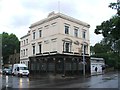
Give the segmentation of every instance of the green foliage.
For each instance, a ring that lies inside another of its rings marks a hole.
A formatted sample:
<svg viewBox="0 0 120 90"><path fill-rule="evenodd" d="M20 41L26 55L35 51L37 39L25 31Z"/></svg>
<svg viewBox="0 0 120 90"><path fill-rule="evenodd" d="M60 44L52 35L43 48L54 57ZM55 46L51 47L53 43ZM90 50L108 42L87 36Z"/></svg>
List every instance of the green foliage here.
<svg viewBox="0 0 120 90"><path fill-rule="evenodd" d="M113 9L116 9L117 11L117 13L120 17L120 1L115 2L117 3L110 3L109 7Z"/></svg>
<svg viewBox="0 0 120 90"><path fill-rule="evenodd" d="M93 56L97 57L101 57L104 58L107 65L112 66L116 68L120 68L120 58L119 60L120 56L120 1L116 2L118 3L110 3L109 7L113 9L117 10L117 12L113 17L108 20L102 22L101 25L96 26L95 33L98 34L102 34L104 38L103 39L101 42L102 43L99 43L95 44L94 49L91 50L94 50L95 54Z"/></svg>
<svg viewBox="0 0 120 90"><path fill-rule="evenodd" d="M3 62L4 64L8 63L9 54L10 55L14 53L14 49L15 50L19 53L20 45L19 46L19 41L15 34L11 34L9 35L8 33L4 32L2 34L2 48Z"/></svg>
<svg viewBox="0 0 120 90"><path fill-rule="evenodd" d="M116 40L120 39L119 35L120 37L120 17L116 16L112 17L110 20L104 21L102 22L101 25L96 26L95 33L97 34L101 34L105 37L112 38L115 40Z"/></svg>

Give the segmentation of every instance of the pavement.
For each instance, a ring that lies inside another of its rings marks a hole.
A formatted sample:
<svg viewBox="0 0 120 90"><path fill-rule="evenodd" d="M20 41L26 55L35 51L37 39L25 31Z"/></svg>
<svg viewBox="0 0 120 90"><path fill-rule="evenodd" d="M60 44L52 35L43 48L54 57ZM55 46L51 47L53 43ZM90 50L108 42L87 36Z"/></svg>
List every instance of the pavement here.
<svg viewBox="0 0 120 90"><path fill-rule="evenodd" d="M98 73L100 72L91 74L86 74L85 76L81 75L65 76L62 75L64 74L59 74L53 75L55 74L42 75L32 75L28 78L33 79L48 79L46 78L53 79L69 79L82 78L88 78L94 76L102 75L114 73L112 74L117 73L119 73L117 71L113 71L111 72L107 72L103 74L104 73Z"/></svg>
<svg viewBox="0 0 120 90"><path fill-rule="evenodd" d="M14 88L70 88L66 90L68 90L72 88L102 88L100 87L107 88L117 88L118 86L118 73L116 72L109 72L107 73L106 73L102 75L97 74L93 76L89 75L84 77L85 76L68 76L62 77L62 73L60 76L60 74L55 76L53 74L45 75L41 75L43 76L38 75L30 76L29 78L27 77L21 77L13 76L9 75L11 76L4 75L0 77L1 78L0 80L2 80L2 84L0 84L3 88L5 87L9 88L7 87Z"/></svg>

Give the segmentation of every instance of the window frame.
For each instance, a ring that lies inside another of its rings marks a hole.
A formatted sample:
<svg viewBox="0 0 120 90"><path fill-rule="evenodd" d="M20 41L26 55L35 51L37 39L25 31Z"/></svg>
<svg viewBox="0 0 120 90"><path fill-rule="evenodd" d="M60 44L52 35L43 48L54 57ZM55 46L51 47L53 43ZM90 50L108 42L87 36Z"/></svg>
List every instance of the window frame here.
<svg viewBox="0 0 120 90"><path fill-rule="evenodd" d="M33 39L35 39L35 36L36 32L34 30L33 35Z"/></svg>
<svg viewBox="0 0 120 90"><path fill-rule="evenodd" d="M86 31L83 31L82 34L82 38L85 39L86 39Z"/></svg>
<svg viewBox="0 0 120 90"><path fill-rule="evenodd" d="M68 52L66 53L70 52L70 43L69 42L65 42L65 52Z"/></svg>
<svg viewBox="0 0 120 90"><path fill-rule="evenodd" d="M39 53L42 53L42 44L39 44Z"/></svg>
<svg viewBox="0 0 120 90"><path fill-rule="evenodd" d="M28 44L28 39L26 39L26 44Z"/></svg>
<svg viewBox="0 0 120 90"><path fill-rule="evenodd" d="M70 26L69 25L65 25L64 28L64 32L65 34L69 34Z"/></svg>
<svg viewBox="0 0 120 90"><path fill-rule="evenodd" d="M74 36L77 37L78 37L78 28L74 28Z"/></svg>
<svg viewBox="0 0 120 90"><path fill-rule="evenodd" d="M32 52L34 56L35 53L35 45L32 46Z"/></svg>
<svg viewBox="0 0 120 90"><path fill-rule="evenodd" d="M39 36L41 39L42 35L42 30L40 28L39 32Z"/></svg>

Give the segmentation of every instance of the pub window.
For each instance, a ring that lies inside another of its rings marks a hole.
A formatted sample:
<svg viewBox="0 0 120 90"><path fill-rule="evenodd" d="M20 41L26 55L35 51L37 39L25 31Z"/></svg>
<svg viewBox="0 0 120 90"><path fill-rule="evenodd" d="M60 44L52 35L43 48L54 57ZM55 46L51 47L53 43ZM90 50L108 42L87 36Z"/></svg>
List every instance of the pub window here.
<svg viewBox="0 0 120 90"><path fill-rule="evenodd" d="M78 29L76 27L74 30L74 36L77 37L78 37Z"/></svg>
<svg viewBox="0 0 120 90"><path fill-rule="evenodd" d="M24 46L25 44L25 39L24 41Z"/></svg>
<svg viewBox="0 0 120 90"><path fill-rule="evenodd" d="M39 37L42 37L42 30L39 30Z"/></svg>
<svg viewBox="0 0 120 90"><path fill-rule="evenodd" d="M28 44L28 39L26 39L26 43Z"/></svg>
<svg viewBox="0 0 120 90"><path fill-rule="evenodd" d="M84 31L83 30L82 35L83 39L87 38L86 37L86 32Z"/></svg>
<svg viewBox="0 0 120 90"><path fill-rule="evenodd" d="M35 54L35 46L33 46L33 54Z"/></svg>
<svg viewBox="0 0 120 90"><path fill-rule="evenodd" d="M65 42L64 45L64 52L70 52L71 48L70 50L71 46L70 48L70 42Z"/></svg>
<svg viewBox="0 0 120 90"><path fill-rule="evenodd" d="M25 48L24 50L24 57L25 55Z"/></svg>
<svg viewBox="0 0 120 90"><path fill-rule="evenodd" d="M69 26L65 26L65 34L69 34Z"/></svg>
<svg viewBox="0 0 120 90"><path fill-rule="evenodd" d="M39 44L39 53L43 52L42 51L42 46L43 45Z"/></svg>
<svg viewBox="0 0 120 90"><path fill-rule="evenodd" d="M33 39L35 39L35 32L33 32Z"/></svg>
<svg viewBox="0 0 120 90"><path fill-rule="evenodd" d="M28 54L28 49L26 49L26 57Z"/></svg>

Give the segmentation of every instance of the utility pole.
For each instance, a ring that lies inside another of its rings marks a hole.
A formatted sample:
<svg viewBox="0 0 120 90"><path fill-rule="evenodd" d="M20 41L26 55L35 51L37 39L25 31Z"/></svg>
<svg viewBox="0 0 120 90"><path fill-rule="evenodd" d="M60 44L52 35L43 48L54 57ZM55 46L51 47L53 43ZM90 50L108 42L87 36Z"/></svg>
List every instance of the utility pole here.
<svg viewBox="0 0 120 90"><path fill-rule="evenodd" d="M84 41L83 43L83 74L85 77L85 52L84 54L85 50L84 47L85 49L84 45Z"/></svg>

